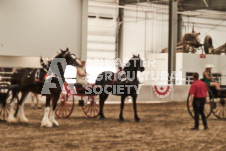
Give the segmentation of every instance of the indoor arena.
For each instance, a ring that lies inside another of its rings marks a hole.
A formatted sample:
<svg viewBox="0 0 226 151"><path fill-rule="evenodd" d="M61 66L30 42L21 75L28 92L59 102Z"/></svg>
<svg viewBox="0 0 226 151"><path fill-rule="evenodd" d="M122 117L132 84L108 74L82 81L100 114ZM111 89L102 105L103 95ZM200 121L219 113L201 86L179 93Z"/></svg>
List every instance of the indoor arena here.
<svg viewBox="0 0 226 151"><path fill-rule="evenodd" d="M0 150L4 151L19 150L82 150L86 151L93 150L101 151L114 150L187 151L226 151L226 145L226 49L226 0L16 0L0 0L0 141L1 139Z"/></svg>

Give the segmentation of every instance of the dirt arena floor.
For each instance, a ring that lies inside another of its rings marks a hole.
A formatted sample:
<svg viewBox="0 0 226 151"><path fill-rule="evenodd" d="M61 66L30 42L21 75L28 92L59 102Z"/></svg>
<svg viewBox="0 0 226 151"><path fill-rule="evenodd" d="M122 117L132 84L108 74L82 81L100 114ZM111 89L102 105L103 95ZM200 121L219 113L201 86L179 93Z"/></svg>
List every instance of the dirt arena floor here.
<svg viewBox="0 0 226 151"><path fill-rule="evenodd" d="M226 151L226 121L216 119L212 114L208 119L209 130L204 130L201 126L199 131L191 131L190 128L193 127L193 120L187 112L185 103L166 103L162 104L138 104L138 114L142 121L138 123L134 122L132 104L126 104L125 107L124 114L125 122L119 122L118 118L119 114L119 104L111 105L107 104L105 107L105 112L106 120L93 119L85 117L80 107L76 106L72 115L67 119L57 119L61 127L45 128L41 128L40 125L41 120L44 113L43 110L32 110L30 106L26 105L25 110L26 115L29 120L29 124L8 124L4 122L0 122L0 150L52 150L124 150L162 150L183 151L181 150L204 151L210 150L215 151Z"/></svg>

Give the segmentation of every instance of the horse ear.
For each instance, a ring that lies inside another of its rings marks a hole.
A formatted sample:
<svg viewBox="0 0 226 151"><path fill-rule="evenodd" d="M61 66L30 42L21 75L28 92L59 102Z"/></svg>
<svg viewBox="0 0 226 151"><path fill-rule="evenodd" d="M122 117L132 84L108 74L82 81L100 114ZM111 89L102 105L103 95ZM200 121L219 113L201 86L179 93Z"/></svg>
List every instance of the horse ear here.
<svg viewBox="0 0 226 151"><path fill-rule="evenodd" d="M62 48L61 50L60 48L61 52L63 52Z"/></svg>
<svg viewBox="0 0 226 151"><path fill-rule="evenodd" d="M69 50L67 46L66 51L70 51Z"/></svg>
<svg viewBox="0 0 226 151"><path fill-rule="evenodd" d="M134 53L133 56L134 57L135 57Z"/></svg>
<svg viewBox="0 0 226 151"><path fill-rule="evenodd" d="M138 56L139 57L140 57L139 53Z"/></svg>

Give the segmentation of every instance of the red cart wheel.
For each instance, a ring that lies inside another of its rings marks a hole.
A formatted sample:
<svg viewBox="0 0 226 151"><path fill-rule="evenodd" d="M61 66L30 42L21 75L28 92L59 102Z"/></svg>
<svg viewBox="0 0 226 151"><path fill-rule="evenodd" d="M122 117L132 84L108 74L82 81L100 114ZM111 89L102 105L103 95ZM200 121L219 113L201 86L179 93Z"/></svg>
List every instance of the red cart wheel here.
<svg viewBox="0 0 226 151"><path fill-rule="evenodd" d="M8 97L7 95L6 98L0 102L0 120L6 121L8 117L10 110L10 103L12 99L12 95L10 91L8 95L7 93Z"/></svg>
<svg viewBox="0 0 226 151"><path fill-rule="evenodd" d="M6 121L8 117L10 110L10 103L11 103L13 98L12 97L12 91L9 90L9 84L5 83L0 83L0 120L2 121ZM17 96L15 99L14 97L14 100L15 106L17 106L18 98ZM15 111L16 110L18 109L15 107Z"/></svg>
<svg viewBox="0 0 226 151"><path fill-rule="evenodd" d="M58 102L56 109L55 114L58 118L68 118L71 114L74 108L74 96L70 94L64 94L62 93L59 101Z"/></svg>
<svg viewBox="0 0 226 151"><path fill-rule="evenodd" d="M83 111L87 117L93 118L98 116L99 114L99 95L95 96L88 96L88 99L85 103L83 107L82 106Z"/></svg>

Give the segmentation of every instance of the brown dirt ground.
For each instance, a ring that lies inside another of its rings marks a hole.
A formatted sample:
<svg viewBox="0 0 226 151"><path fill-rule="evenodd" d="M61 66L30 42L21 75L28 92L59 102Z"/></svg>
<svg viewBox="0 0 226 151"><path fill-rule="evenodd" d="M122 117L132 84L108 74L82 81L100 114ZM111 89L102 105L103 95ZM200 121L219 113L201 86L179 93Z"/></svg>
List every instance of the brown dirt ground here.
<svg viewBox="0 0 226 151"><path fill-rule="evenodd" d="M122 123L118 121L119 111L120 105L118 104L105 106L105 111L106 120L93 119L85 117L80 107L76 105L73 114L67 119L57 119L61 127L45 128L41 128L40 125L41 120L44 113L43 110L32 110L30 106L26 105L25 110L26 115L29 120L29 124L8 124L4 122L0 122L0 150L72 150L151 150L197 150L212 150L221 151L226 150L226 121L216 119L212 114L208 119L209 130L204 130L201 126L199 131L191 131L190 129L193 125L193 120L187 112L185 103L165 103L163 104L138 104L138 114L141 119L140 123L134 122L132 104L125 104L124 117L126 121Z"/></svg>

